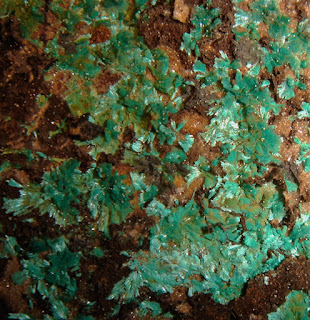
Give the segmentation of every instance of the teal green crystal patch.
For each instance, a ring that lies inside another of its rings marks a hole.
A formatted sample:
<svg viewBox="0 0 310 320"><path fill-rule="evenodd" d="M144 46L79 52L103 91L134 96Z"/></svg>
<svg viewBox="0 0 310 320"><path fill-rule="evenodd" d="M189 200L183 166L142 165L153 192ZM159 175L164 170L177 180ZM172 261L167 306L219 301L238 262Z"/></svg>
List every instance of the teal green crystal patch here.
<svg viewBox="0 0 310 320"><path fill-rule="evenodd" d="M214 28L221 23L220 16L220 8L210 8L211 1L207 0L205 5L201 6L197 6L195 9L194 15L191 21L195 28L189 33L183 33L183 41L181 47L181 49L186 51L189 55L193 51L196 56L200 56L200 53L198 43L204 36L210 37Z"/></svg>
<svg viewBox="0 0 310 320"><path fill-rule="evenodd" d="M273 312L268 315L268 320L300 319L303 320L309 319L309 309L310 303L309 296L305 293L301 291L292 291L287 297L285 302L282 306L278 308L276 312Z"/></svg>
<svg viewBox="0 0 310 320"><path fill-rule="evenodd" d="M52 171L44 173L41 184L32 183L28 185L24 186L11 179L10 186L21 188L20 193L20 197L16 199L5 199L4 207L8 213L12 212L16 216L23 216L28 214L35 209L39 210L40 215L48 215L55 220L55 223L63 227L81 222L84 218L79 214L78 206L83 205L87 207L90 212L91 217L97 221L96 228L108 235L108 228L110 224L123 222L125 218L132 210L129 200L130 188L121 182L124 177L112 172L112 166L107 163L97 167L93 167L83 174L78 168L80 164L75 160L69 160L59 167Z"/></svg>
<svg viewBox="0 0 310 320"><path fill-rule="evenodd" d="M29 253L28 257L20 261L24 270L23 271L13 274L12 278L15 283L21 285L26 279L30 279L31 284L29 290L29 304L32 305L32 300L31 296L37 292L42 298L47 300L51 306L52 318L58 320L63 319L68 317L69 311L64 302L70 301L76 297L77 286L75 277L71 278L70 274L76 274L76 272L79 268L80 255L70 252L67 247L67 241L63 237L55 240L48 240L45 242L38 242L34 241L32 245L32 253ZM51 253L44 259L40 257L40 253L47 250L51 250ZM15 319L23 319L22 316L16 315L10 315Z"/></svg>

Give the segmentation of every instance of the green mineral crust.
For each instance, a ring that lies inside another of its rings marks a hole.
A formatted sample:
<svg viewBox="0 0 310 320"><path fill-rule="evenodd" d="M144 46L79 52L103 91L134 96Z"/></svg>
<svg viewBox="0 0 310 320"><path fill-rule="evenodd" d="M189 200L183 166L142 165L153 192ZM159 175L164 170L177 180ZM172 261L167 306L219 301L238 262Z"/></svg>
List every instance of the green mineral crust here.
<svg viewBox="0 0 310 320"><path fill-rule="evenodd" d="M286 259L310 258L310 141L309 130L310 108L309 84L310 40L310 19L304 11L296 18L277 0L232 1L229 24L224 6L210 0L193 4L178 1L185 18L176 21L177 1L77 0L60 1L4 0L0 2L0 18L17 24L23 45L30 47L51 61L39 71L47 89L35 94L33 119L15 124L23 129L22 143L4 145L1 149L0 179L3 187L13 192L3 195L1 231L1 258L18 262L19 266L10 276L14 285L22 287L29 306L24 310L12 310L9 319L62 320L128 319L123 313L130 305L136 317L151 319L178 318L178 313L190 319L193 308L184 303L182 308L170 311L159 297L173 295L180 289L190 299L202 294L209 295L215 304L226 306L244 295L247 284L261 274L275 272ZM287 292L279 303L268 309L263 319L307 319L310 306L309 285ZM56 119L45 137L51 141L65 137L75 151L66 153L44 148L40 123L52 105L58 104L68 109L67 115ZM99 270L103 275L105 266L113 266L116 246L121 260L118 270L126 270L103 284L97 285ZM148 22L153 16L163 19L164 30ZM169 28L179 28L178 40L172 40ZM28 241L23 240L23 226L32 232ZM43 166L36 174L21 178L21 172L34 171ZM220 33L232 43L219 44ZM44 313L38 315L39 301L44 301ZM7 116L1 123L5 125L13 121ZM251 319L239 314L236 319ZM15 161L14 157L22 158L22 162Z"/></svg>

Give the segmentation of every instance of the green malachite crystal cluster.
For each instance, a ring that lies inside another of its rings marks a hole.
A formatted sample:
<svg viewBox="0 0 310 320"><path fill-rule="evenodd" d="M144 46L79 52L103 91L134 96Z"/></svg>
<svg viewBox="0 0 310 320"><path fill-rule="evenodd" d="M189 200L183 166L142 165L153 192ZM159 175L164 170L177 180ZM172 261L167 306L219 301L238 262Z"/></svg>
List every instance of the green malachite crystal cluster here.
<svg viewBox="0 0 310 320"><path fill-rule="evenodd" d="M44 72L45 81L53 86L61 74L66 80L61 91L37 95L36 102L39 110L49 104L53 95L58 95L66 102L75 117L87 116L90 123L102 129L102 133L91 139L75 140L76 146L86 149L92 160L86 170L77 159L49 156L33 149L5 149L2 153L24 155L31 164L44 160L50 162L50 169L44 173L40 180L23 183L8 178L7 184L19 190L19 198L5 198L3 208L7 214L21 223L36 224L38 217L45 217L59 230L56 239L44 234L37 234L25 250L14 237L3 234L1 258L17 258L22 268L11 276L16 285L26 284L30 311L36 294L50 305L50 313L42 316L42 320L94 320L92 309L96 301L86 301L84 309L78 312L72 307L78 298L81 264L91 256L109 260L109 255L94 239L111 239L111 227L125 222L138 212L143 212L152 222L149 232L147 246L143 245L146 235L139 237L139 249L122 251L129 274L116 282L106 298L115 302L113 316L117 316L123 306L134 301L137 305L136 315L173 318L173 314L164 312L160 303L150 300L141 292L146 289L156 294L173 293L176 287L184 287L189 296L199 293L211 294L215 302L225 305L240 296L246 283L260 274L274 269L289 256L304 256L310 259L310 215L306 200L299 200L299 214L292 225L287 223L288 211L286 199L297 194L300 187L298 181L282 169L283 182L281 189L268 174L272 168L285 168L281 148L282 138L274 121L300 92L309 90L305 81L310 59L310 22L307 18L294 21L281 10L277 0L255 0L245 7L242 0L233 0L235 25L231 28L236 42L234 58L219 50L212 67L206 66L202 53L203 39L212 40L214 30L222 24L220 8L214 7L211 0L192 8L190 16L190 32L184 32L179 50L191 61L190 73L186 76L171 66L171 59L163 46L150 49L139 31L139 25L148 19L149 10L159 5L156 1L98 0L61 1L21 0L3 0L0 5L0 18L13 17L19 20L22 36L45 53L53 62ZM308 292L292 291L282 306L268 315L268 319L307 319L310 302ZM183 117L189 92L194 92L202 97L204 109L198 118L206 121L201 130L194 130L196 118ZM292 143L299 149L296 165L303 175L310 171L310 139L292 136ZM289 122L310 121L310 101L302 101L288 117ZM95 243L91 250L73 249L71 231L77 229ZM36 33L46 24L45 6L47 2L54 28L51 36L43 41ZM273 72L285 67L286 73L276 89L272 79ZM0 180L10 170L19 169L16 165L7 161L0 166ZM67 130L67 119L62 119L56 131L49 132L51 138ZM30 313L10 314L10 319L38 319ZM113 74L114 80L106 89L97 84ZM29 135L39 135L34 122L26 125ZM93 30L103 30L105 41L96 41ZM270 40L267 46L261 42L263 32ZM108 311L101 319L112 317ZM125 138L129 130L131 134L130 140ZM89 273L89 282L96 281Z"/></svg>

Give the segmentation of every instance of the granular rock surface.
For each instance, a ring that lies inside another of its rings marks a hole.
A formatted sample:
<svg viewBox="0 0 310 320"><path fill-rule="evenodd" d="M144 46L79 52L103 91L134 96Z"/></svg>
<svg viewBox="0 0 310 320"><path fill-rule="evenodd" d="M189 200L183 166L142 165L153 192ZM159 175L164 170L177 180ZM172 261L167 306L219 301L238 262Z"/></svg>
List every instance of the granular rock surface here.
<svg viewBox="0 0 310 320"><path fill-rule="evenodd" d="M31 0L27 1L3 0L0 6L0 318L24 320L185 319L308 319L310 307L310 182L310 4L306 1L262 0L173 0L169 1L125 0Z"/></svg>

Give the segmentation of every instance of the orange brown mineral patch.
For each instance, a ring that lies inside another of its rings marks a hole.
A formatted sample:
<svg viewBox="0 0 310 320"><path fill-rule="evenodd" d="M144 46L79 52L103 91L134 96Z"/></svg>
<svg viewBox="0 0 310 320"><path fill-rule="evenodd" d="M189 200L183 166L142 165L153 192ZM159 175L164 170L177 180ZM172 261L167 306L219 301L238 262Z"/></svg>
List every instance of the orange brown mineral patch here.
<svg viewBox="0 0 310 320"><path fill-rule="evenodd" d="M190 11L190 9L188 5L182 0L175 0L174 5L173 15L173 19L177 20L183 23L185 23L189 15Z"/></svg>
<svg viewBox="0 0 310 320"><path fill-rule="evenodd" d="M109 28L105 27L104 25L100 25L100 26L93 29L91 35L90 44L102 43L105 42L109 40L112 34Z"/></svg>
<svg viewBox="0 0 310 320"><path fill-rule="evenodd" d="M122 77L118 74L113 73L106 69L105 69L95 78L93 83L96 89L98 94L103 94L107 93L110 87L111 86L118 82L121 78Z"/></svg>

